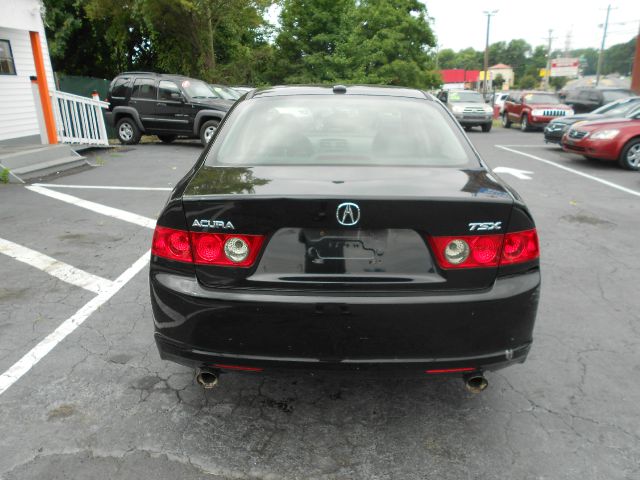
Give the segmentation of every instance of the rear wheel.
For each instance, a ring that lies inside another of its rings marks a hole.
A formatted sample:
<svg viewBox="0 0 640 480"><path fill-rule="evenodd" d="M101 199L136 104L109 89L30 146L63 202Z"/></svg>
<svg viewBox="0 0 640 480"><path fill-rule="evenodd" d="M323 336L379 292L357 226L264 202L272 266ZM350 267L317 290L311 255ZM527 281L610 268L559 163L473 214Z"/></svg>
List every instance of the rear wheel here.
<svg viewBox="0 0 640 480"><path fill-rule="evenodd" d="M116 129L116 133L119 140L121 144L127 145L131 145L139 143L141 137L141 133L135 122L132 118L128 117L124 117L117 122Z"/></svg>
<svg viewBox="0 0 640 480"><path fill-rule="evenodd" d="M502 126L505 128L510 128L512 124L511 120L508 117L508 113L505 111L502 115Z"/></svg>
<svg viewBox="0 0 640 480"><path fill-rule="evenodd" d="M521 126L521 131L526 132L530 130L530 126L529 124L528 117L526 114L522 116L521 121L520 128Z"/></svg>
<svg viewBox="0 0 640 480"><path fill-rule="evenodd" d="M490 132L492 127L492 123L487 123L482 125L482 131L486 133L486 132Z"/></svg>
<svg viewBox="0 0 640 480"><path fill-rule="evenodd" d="M164 143L169 143L173 142L176 138L176 135L158 135L158 138Z"/></svg>
<svg viewBox="0 0 640 480"><path fill-rule="evenodd" d="M217 129L219 124L219 120L209 120L204 123L201 127L200 131L200 135L201 143L205 146L207 145L215 133Z"/></svg>
<svg viewBox="0 0 640 480"><path fill-rule="evenodd" d="M628 142L622 150L621 154L618 161L619 165L624 169L636 171L640 169L640 138L635 138Z"/></svg>

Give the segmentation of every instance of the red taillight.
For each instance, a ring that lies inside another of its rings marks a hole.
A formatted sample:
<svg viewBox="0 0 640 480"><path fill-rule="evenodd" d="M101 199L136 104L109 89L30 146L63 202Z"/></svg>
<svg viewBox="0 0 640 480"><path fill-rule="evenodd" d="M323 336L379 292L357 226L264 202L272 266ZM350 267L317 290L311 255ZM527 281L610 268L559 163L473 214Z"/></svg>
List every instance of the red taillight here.
<svg viewBox="0 0 640 480"><path fill-rule="evenodd" d="M430 238L433 250L439 263L442 268L465 268L488 267L496 267L499 263L500 251L503 239L503 235L479 235L475 236L460 236L432 237ZM466 245L468 252L465 259L460 261L456 260L454 261L451 255L447 258L448 253L447 248L452 250L450 245L460 244L461 242Z"/></svg>
<svg viewBox="0 0 640 480"><path fill-rule="evenodd" d="M496 235L449 236L429 237L429 241L439 265L444 269L476 268L481 267L494 267L531 261L539 257L539 248L537 234L535 229L525 231Z"/></svg>
<svg viewBox="0 0 640 480"><path fill-rule="evenodd" d="M246 267L253 265L262 245L264 237L260 235L239 235L183 231L160 226L156 226L152 244L152 254L164 258L171 260L204 265Z"/></svg>
<svg viewBox="0 0 640 480"><path fill-rule="evenodd" d="M530 230L505 234L501 261L501 265L519 263L533 260L539 257L539 244L536 229Z"/></svg>
<svg viewBox="0 0 640 480"><path fill-rule="evenodd" d="M152 255L155 255L172 260L184 262L193 262L192 258L191 245L189 237L189 232L164 227L160 226L156 226L154 233L152 244Z"/></svg>
<svg viewBox="0 0 640 480"><path fill-rule="evenodd" d="M253 264L260 250L264 237L260 235L246 235L222 234L191 232L191 238L193 245L193 251L195 264L226 266L247 267ZM226 241L234 241L234 239L240 242L244 242L248 248L245 259L239 261L232 260L225 248Z"/></svg>

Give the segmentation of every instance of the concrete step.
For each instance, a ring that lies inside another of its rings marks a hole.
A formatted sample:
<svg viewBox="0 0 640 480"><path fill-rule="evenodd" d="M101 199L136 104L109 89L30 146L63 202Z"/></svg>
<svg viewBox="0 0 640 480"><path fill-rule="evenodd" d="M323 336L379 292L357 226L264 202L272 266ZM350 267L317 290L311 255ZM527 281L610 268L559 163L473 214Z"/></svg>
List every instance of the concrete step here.
<svg viewBox="0 0 640 480"><path fill-rule="evenodd" d="M10 170L13 175L24 181L32 180L38 178L43 177L82 166L89 165L85 158L77 155L70 156L28 165L19 168L15 168ZM10 181L15 181L12 177Z"/></svg>
<svg viewBox="0 0 640 480"><path fill-rule="evenodd" d="M21 168L29 165L41 163L47 161L76 156L80 156L68 145L61 144L57 145L51 145L35 146L34 148L22 149L15 151L9 151L5 153L0 149L0 163L10 170Z"/></svg>

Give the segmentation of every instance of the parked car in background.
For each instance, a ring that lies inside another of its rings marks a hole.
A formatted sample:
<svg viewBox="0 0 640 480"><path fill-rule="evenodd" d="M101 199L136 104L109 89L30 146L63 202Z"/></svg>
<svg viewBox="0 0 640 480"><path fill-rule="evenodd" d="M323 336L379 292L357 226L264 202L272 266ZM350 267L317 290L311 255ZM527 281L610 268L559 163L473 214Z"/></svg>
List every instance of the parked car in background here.
<svg viewBox="0 0 640 480"><path fill-rule="evenodd" d="M565 93L564 103L572 107L576 113L586 113L591 112L599 108L616 100L623 99L632 96L633 92L627 89L615 88L585 87L578 87L578 88L567 90Z"/></svg>
<svg viewBox="0 0 640 480"><path fill-rule="evenodd" d="M640 166L640 110L625 118L613 118L589 122L583 122L573 125L565 134L561 140L564 151L581 154L588 159L599 159L613 161L617 161L621 167L630 170L638 170Z"/></svg>
<svg viewBox="0 0 640 480"><path fill-rule="evenodd" d="M578 122L589 121L593 121L610 117L625 117L640 109L640 96L635 97L630 97L614 101L597 109L590 113L557 118L551 121L544 129L544 139L546 143L555 143L560 144L563 136L570 126Z"/></svg>
<svg viewBox="0 0 640 480"><path fill-rule="evenodd" d="M537 91L524 91L510 94L506 100L502 117L502 123L505 128L510 128L513 123L519 123L522 131L528 131L537 128L541 128L545 126L555 118L569 116L575 113L569 106L562 104L558 96L554 93Z"/></svg>
<svg viewBox="0 0 640 480"><path fill-rule="evenodd" d="M440 92L438 97L447 107L453 114L456 119L465 129L469 129L475 126L481 126L483 132L488 132L491 130L493 118L493 111L492 107L486 104L484 98L480 93L469 90L449 90Z"/></svg>
<svg viewBox="0 0 640 480"><path fill-rule="evenodd" d="M504 105L506 100L511 92L496 92L493 98L493 104L494 106L499 108L499 113L501 116L504 111Z"/></svg>
<svg viewBox="0 0 640 480"><path fill-rule="evenodd" d="M218 84L208 84L211 88L219 97L227 100L231 100L235 101L241 97L241 94L235 90L227 86L222 85Z"/></svg>
<svg viewBox="0 0 640 480"><path fill-rule="evenodd" d="M108 122L115 127L117 137L122 144L135 144L139 142L142 134L157 135L162 142L169 143L178 137L199 138L205 146L210 140L224 116L234 102L218 97L205 82L180 75L160 74L149 72L126 72L119 75L111 82L107 98L109 109L105 116Z"/></svg>

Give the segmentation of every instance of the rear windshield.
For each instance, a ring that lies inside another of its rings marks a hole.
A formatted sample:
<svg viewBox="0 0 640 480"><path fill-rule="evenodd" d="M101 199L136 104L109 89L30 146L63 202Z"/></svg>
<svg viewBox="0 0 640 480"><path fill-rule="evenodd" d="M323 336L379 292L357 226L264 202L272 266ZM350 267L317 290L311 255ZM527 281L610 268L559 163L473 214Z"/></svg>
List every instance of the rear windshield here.
<svg viewBox="0 0 640 480"><path fill-rule="evenodd" d="M558 96L554 94L544 93L531 93L523 95L523 100L528 104L560 104L561 102Z"/></svg>
<svg viewBox="0 0 640 480"><path fill-rule="evenodd" d="M384 96L314 95L298 95L260 98L242 102L231 112L206 159L207 165L390 165L453 166L478 165L452 121L446 115L440 105L429 101Z"/></svg>

